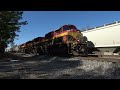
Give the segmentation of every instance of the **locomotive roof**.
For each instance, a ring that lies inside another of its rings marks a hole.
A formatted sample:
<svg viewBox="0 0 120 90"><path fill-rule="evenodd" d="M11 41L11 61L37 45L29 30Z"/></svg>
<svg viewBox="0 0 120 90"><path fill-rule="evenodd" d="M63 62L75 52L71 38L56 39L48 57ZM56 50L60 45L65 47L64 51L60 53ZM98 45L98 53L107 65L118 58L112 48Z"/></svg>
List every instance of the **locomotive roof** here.
<svg viewBox="0 0 120 90"><path fill-rule="evenodd" d="M27 42L25 43L27 44L32 42L33 41L29 41Z"/></svg>
<svg viewBox="0 0 120 90"><path fill-rule="evenodd" d="M21 46L25 45L25 43L24 43L19 46Z"/></svg>
<svg viewBox="0 0 120 90"><path fill-rule="evenodd" d="M64 25L61 27L66 26L75 27L76 29L76 26L71 24L67 24L69 25Z"/></svg>
<svg viewBox="0 0 120 90"><path fill-rule="evenodd" d="M33 41L37 41L43 38L44 37L36 37L38 38L34 38Z"/></svg>
<svg viewBox="0 0 120 90"><path fill-rule="evenodd" d="M50 34L51 36L54 31L50 31L52 32L47 32L49 33L45 34L45 37L49 37Z"/></svg>
<svg viewBox="0 0 120 90"><path fill-rule="evenodd" d="M65 26L73 27L77 29L75 25L70 24L66 24L57 29L55 31Z"/></svg>

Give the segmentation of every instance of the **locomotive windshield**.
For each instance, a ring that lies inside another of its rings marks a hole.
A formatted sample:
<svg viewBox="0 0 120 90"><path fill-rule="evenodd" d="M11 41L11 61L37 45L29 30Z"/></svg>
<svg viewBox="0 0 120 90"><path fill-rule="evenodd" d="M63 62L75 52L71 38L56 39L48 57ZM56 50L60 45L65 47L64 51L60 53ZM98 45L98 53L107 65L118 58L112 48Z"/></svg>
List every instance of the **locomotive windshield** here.
<svg viewBox="0 0 120 90"><path fill-rule="evenodd" d="M63 27L63 30L67 30L74 29L78 29L73 25L67 25Z"/></svg>
<svg viewBox="0 0 120 90"><path fill-rule="evenodd" d="M63 30L70 30L70 27L69 26L65 26L64 25Z"/></svg>
<svg viewBox="0 0 120 90"><path fill-rule="evenodd" d="M68 26L71 28L69 29L78 29L73 25Z"/></svg>

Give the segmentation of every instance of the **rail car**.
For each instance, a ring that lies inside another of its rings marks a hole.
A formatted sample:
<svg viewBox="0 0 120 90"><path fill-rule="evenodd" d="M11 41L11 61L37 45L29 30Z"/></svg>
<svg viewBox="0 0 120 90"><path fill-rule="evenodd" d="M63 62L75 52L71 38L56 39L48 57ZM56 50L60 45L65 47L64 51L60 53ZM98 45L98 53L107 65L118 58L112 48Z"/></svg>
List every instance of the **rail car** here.
<svg viewBox="0 0 120 90"><path fill-rule="evenodd" d="M99 50L102 54L112 55L116 54L114 55L120 55L120 34L119 36L120 32L120 21L115 21L117 22L111 22L113 23L106 24L93 28L91 28L87 30L82 32L82 34L88 38L88 42L92 42L88 45L88 48L91 48L89 49L94 50L94 47Z"/></svg>
<svg viewBox="0 0 120 90"><path fill-rule="evenodd" d="M46 36L43 37L38 37L32 40L25 43L26 44L20 45L23 47L20 49L26 53L34 53L39 54L52 55L56 55L61 54L66 55L70 54L74 55L78 55L87 56L88 52L87 47L87 38L83 36L83 35L80 30L77 29L76 26L72 25L64 25L59 28L60 29L54 30L44 35Z"/></svg>

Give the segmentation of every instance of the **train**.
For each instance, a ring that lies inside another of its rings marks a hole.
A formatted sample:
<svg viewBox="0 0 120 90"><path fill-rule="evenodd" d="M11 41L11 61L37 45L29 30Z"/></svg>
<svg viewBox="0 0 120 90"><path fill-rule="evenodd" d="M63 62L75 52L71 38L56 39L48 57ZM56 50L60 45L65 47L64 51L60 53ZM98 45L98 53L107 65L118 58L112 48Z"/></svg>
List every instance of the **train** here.
<svg viewBox="0 0 120 90"><path fill-rule="evenodd" d="M88 48L96 48L102 53L100 54L109 55L120 55L120 34L119 36L120 30L120 21L115 21L110 23L109 23L99 26L92 28L90 28L84 31L82 31L82 34L88 38L88 42L90 42L92 43L88 45Z"/></svg>
<svg viewBox="0 0 120 90"><path fill-rule="evenodd" d="M83 35L79 29L74 25L68 24L69 25L64 25L57 29L47 33L44 37L37 37L32 40L28 41L27 42L22 44L18 46L19 48L19 52L24 53L29 53L41 55L74 55L87 56L88 54L87 41L87 37L83 36Z"/></svg>
<svg viewBox="0 0 120 90"><path fill-rule="evenodd" d="M116 21L108 24L103 24L105 25L98 26L94 28L90 28L84 31L77 29L75 25L67 24L69 25L64 25L57 29L47 33L44 37L39 37L35 38L32 40L24 43L18 46L19 48L18 52L26 53L30 53L42 55L54 55L58 54L69 55L74 55L87 56L92 54L103 55L120 55L120 39L119 35L120 31L120 21Z"/></svg>

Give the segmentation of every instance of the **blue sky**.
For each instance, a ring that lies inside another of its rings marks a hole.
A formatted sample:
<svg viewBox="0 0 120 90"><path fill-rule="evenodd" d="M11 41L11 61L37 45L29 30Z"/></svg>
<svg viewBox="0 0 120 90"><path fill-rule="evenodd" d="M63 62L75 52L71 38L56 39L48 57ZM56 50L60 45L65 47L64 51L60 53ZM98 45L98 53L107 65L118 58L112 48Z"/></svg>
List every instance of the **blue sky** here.
<svg viewBox="0 0 120 90"><path fill-rule="evenodd" d="M89 26L90 27L94 27L99 26L104 24L109 23L116 21L120 21L120 11L24 11L23 16L23 20L24 20L28 21L28 25L22 26L21 28L21 32L17 34L19 35L18 40L16 38L14 42L18 45L33 39L40 36L44 36L47 33L56 29L60 28L62 25L67 24L71 24L75 25L78 29L81 29Z"/></svg>

